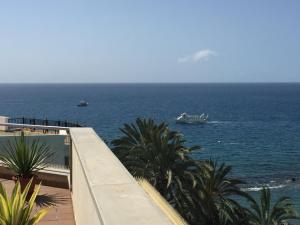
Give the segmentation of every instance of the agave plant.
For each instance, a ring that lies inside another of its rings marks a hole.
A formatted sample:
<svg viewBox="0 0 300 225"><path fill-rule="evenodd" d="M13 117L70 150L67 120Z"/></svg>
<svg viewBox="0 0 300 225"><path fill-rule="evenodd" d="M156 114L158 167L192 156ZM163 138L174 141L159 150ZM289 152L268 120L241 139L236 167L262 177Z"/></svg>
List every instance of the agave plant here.
<svg viewBox="0 0 300 225"><path fill-rule="evenodd" d="M33 225L38 223L47 213L48 209L43 209L34 214L32 212L35 200L40 188L40 184L35 191L31 196L28 202L26 200L28 197L28 192L30 188L31 180L26 187L22 193L19 182L17 182L14 188L10 197L8 197L7 193L2 184L0 182L0 225Z"/></svg>
<svg viewBox="0 0 300 225"><path fill-rule="evenodd" d="M39 139L35 139L30 143L22 131L20 136L15 138L13 142L8 142L6 146L4 146L4 154L0 154L0 159L4 165L11 169L20 177L31 177L33 172L35 172L45 168L47 166L47 162L54 154L50 151L50 147L45 143L40 143Z"/></svg>
<svg viewBox="0 0 300 225"><path fill-rule="evenodd" d="M299 217L295 208L290 198L286 197L282 197L277 200L272 206L271 201L271 194L269 188L264 187L260 193L260 201L258 202L254 199L250 197L250 210L248 210L249 218L249 224L252 225L289 225L291 224L290 220L298 220Z"/></svg>

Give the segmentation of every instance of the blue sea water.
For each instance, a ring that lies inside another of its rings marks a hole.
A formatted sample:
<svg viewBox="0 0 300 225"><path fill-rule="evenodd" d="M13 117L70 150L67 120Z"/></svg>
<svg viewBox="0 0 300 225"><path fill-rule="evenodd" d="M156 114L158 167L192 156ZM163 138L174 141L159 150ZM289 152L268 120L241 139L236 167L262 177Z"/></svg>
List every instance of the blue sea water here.
<svg viewBox="0 0 300 225"><path fill-rule="evenodd" d="M263 184L271 187L275 196L284 195L291 196L300 210L300 84L285 84L50 84L0 84L0 115L6 115L12 117L24 116L42 118L67 120L93 127L102 138L109 141L121 135L119 128L125 123L131 123L138 117L150 117L160 121L168 122L171 128L182 132L189 145L202 145L202 151L193 156L200 159L211 158L233 166L233 176L243 179L248 182L247 186L248 190L257 191ZM210 121L203 125L181 125L175 123L175 118L182 112L194 114L208 113ZM89 102L89 107L76 107L81 98ZM296 178L296 182L291 182L292 177Z"/></svg>

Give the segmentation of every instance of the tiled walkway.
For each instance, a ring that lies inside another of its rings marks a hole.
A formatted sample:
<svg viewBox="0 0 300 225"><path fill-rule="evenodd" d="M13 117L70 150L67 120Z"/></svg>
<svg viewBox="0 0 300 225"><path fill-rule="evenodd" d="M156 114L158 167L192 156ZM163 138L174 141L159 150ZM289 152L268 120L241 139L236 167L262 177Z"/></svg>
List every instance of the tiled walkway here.
<svg viewBox="0 0 300 225"><path fill-rule="evenodd" d="M42 186L36 200L36 205L34 211L41 208L50 207L48 214L37 224L41 225L75 225L71 195L70 191L67 189L56 188L47 186ZM0 179L0 181L4 186L9 194L9 196L14 186L14 182L10 180Z"/></svg>

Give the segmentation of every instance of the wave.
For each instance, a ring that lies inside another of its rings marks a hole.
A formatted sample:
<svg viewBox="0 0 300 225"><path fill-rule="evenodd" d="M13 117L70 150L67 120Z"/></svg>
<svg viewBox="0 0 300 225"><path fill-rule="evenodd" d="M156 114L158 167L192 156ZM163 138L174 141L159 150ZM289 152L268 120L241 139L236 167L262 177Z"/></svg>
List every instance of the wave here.
<svg viewBox="0 0 300 225"><path fill-rule="evenodd" d="M263 189L263 187L268 187L270 189L278 189L286 187L288 185L282 184L278 185L274 185L274 186L269 185L257 186L247 188L243 188L244 191L259 191Z"/></svg>
<svg viewBox="0 0 300 225"><path fill-rule="evenodd" d="M224 145L243 145L243 143L239 142L225 142L222 140L217 140L216 142L220 144L221 143Z"/></svg>
<svg viewBox="0 0 300 225"><path fill-rule="evenodd" d="M232 145L241 145L243 143L235 142L230 142L225 144Z"/></svg>

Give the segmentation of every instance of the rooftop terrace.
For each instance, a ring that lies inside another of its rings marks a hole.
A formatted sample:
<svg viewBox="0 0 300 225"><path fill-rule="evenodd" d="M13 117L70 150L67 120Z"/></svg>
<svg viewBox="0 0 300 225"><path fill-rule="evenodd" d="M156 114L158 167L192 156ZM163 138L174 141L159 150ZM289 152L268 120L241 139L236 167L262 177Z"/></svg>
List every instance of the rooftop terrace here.
<svg viewBox="0 0 300 225"><path fill-rule="evenodd" d="M39 224L49 224L104 225L158 225L185 224L175 211L173 211L166 201L160 200L159 194L151 191L151 184L139 184L126 169L107 146L95 132L92 128L77 128L55 127L36 125L10 124L3 122L0 117L0 127L3 131L9 127L27 129L34 128L35 130L51 129L62 130L66 131L66 138L69 139L66 152L68 155L68 168L67 173L57 168L48 168L39 174L43 181L41 190L36 202L36 207L52 207L49 213ZM14 185L12 181L6 179L12 176L6 168L0 168L0 176L7 178L1 180L10 191Z"/></svg>

